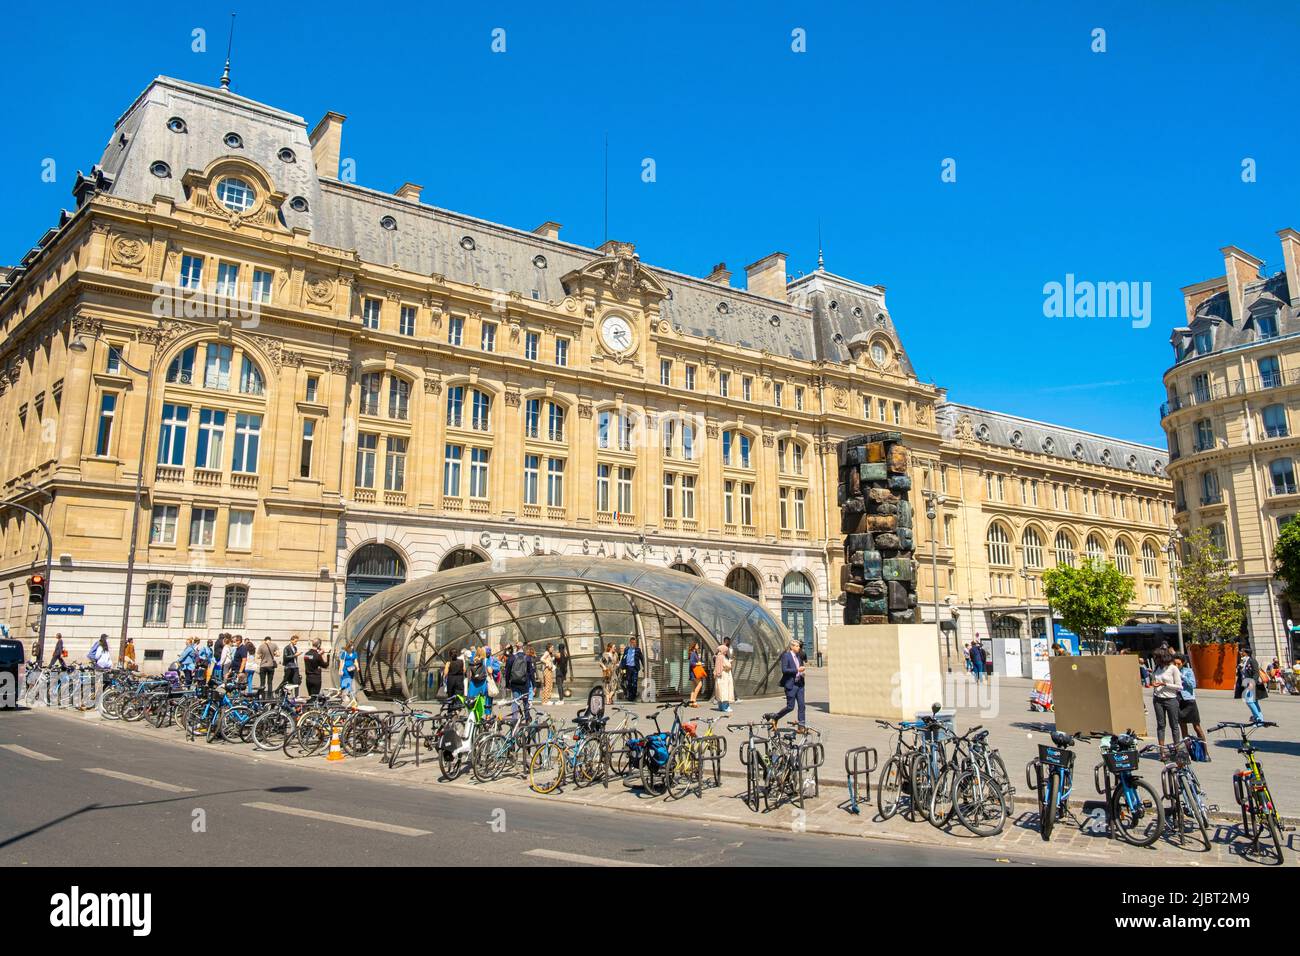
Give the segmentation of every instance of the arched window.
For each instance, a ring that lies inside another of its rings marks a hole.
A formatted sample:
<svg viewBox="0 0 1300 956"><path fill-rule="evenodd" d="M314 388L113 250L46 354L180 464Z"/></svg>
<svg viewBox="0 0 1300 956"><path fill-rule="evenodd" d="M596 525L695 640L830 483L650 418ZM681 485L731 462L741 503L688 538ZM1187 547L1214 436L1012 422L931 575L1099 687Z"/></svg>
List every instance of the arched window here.
<svg viewBox="0 0 1300 956"><path fill-rule="evenodd" d="M1297 490L1294 462L1291 458L1280 458L1270 462L1269 469L1271 481L1271 492L1274 495L1295 494Z"/></svg>
<svg viewBox="0 0 1300 956"><path fill-rule="evenodd" d="M490 394L474 388L471 392L471 429L479 431L491 431L491 410L492 400Z"/></svg>
<svg viewBox="0 0 1300 956"><path fill-rule="evenodd" d="M1262 409L1262 417L1265 434L1267 438L1277 438L1286 437L1289 433L1286 412L1283 404L1272 404Z"/></svg>
<svg viewBox="0 0 1300 956"><path fill-rule="evenodd" d="M1029 526L1024 532L1022 536L1024 563L1027 568L1041 568L1043 564L1043 541L1035 529Z"/></svg>
<svg viewBox="0 0 1300 956"><path fill-rule="evenodd" d="M1021 621L1016 618L1004 615L996 619L993 624L993 638L1005 640L1013 640L1021 637Z"/></svg>
<svg viewBox="0 0 1300 956"><path fill-rule="evenodd" d="M265 392L264 378L257 364L244 354L241 363L241 371L239 381L239 391L243 394L262 396Z"/></svg>
<svg viewBox="0 0 1300 956"><path fill-rule="evenodd" d="M1004 527L1000 523L991 523L988 529L986 543L988 560L991 565L1008 566L1012 565L1010 540Z"/></svg>
<svg viewBox="0 0 1300 956"><path fill-rule="evenodd" d="M1158 577L1158 554L1156 548L1149 542L1144 542L1141 549L1143 574L1145 578L1152 579Z"/></svg>
<svg viewBox="0 0 1300 956"><path fill-rule="evenodd" d="M246 626L246 612L248 597L248 587L241 585L226 585L223 600L222 628L241 628Z"/></svg>
<svg viewBox="0 0 1300 956"><path fill-rule="evenodd" d="M147 626L166 626L168 622L172 588L170 583L164 582L152 582L147 585L143 624Z"/></svg>
<svg viewBox="0 0 1300 956"><path fill-rule="evenodd" d="M439 564L439 571L443 571L484 562L484 557L474 550L467 548L457 548L447 553ZM402 572L404 576L404 567Z"/></svg>
<svg viewBox="0 0 1300 956"><path fill-rule="evenodd" d="M807 577L803 573L796 571L791 571L784 577L782 585L782 594L789 596L812 596L814 592L812 586Z"/></svg>
<svg viewBox="0 0 1300 956"><path fill-rule="evenodd" d="M1094 561L1104 561L1106 554L1105 547L1101 540L1094 534L1088 536L1085 546L1085 554L1088 559Z"/></svg>
<svg viewBox="0 0 1300 956"><path fill-rule="evenodd" d="M1128 545L1122 538L1116 541L1115 550L1115 564L1117 569L1123 574L1132 576L1132 568L1131 551Z"/></svg>
<svg viewBox="0 0 1300 956"><path fill-rule="evenodd" d="M735 567L728 575L725 583L727 587L744 595L756 601L761 600L761 592L759 583L754 574L744 567Z"/></svg>
<svg viewBox="0 0 1300 956"><path fill-rule="evenodd" d="M748 469L752 468L752 460L751 451L752 441L749 435L738 430L727 430L722 433L722 445L723 465L732 467Z"/></svg>
<svg viewBox="0 0 1300 956"><path fill-rule="evenodd" d="M670 570L688 574L695 576L699 576L698 572L692 565L680 562L670 564Z"/></svg>
<svg viewBox="0 0 1300 956"><path fill-rule="evenodd" d="M634 438L637 421L636 416L629 411L622 411L610 409L599 413L597 431L598 447L603 449L616 448L622 451L631 451L634 446Z"/></svg>
<svg viewBox="0 0 1300 956"><path fill-rule="evenodd" d="M186 587L184 614L184 625L190 627L206 627L208 622L208 613L210 593L210 586L202 583L193 583Z"/></svg>
<svg viewBox="0 0 1300 956"><path fill-rule="evenodd" d="M405 564L401 557L390 547L376 543L361 546L352 556L348 565L348 576L400 578L405 576Z"/></svg>
<svg viewBox="0 0 1300 956"><path fill-rule="evenodd" d="M1057 532L1054 543L1056 566L1071 567L1075 566L1076 555L1074 541L1066 531L1062 530Z"/></svg>

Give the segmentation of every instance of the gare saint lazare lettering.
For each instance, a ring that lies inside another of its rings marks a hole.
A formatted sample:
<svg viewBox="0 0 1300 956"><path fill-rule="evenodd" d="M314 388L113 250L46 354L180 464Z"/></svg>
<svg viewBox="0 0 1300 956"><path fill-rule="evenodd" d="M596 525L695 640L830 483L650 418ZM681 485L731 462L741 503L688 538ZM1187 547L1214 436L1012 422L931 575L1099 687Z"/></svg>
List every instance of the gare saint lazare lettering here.
<svg viewBox="0 0 1300 956"><path fill-rule="evenodd" d="M503 556L576 555L662 561L666 564L677 563L731 567L740 561L739 551L734 550L687 547L656 546L637 541L609 541L584 538L579 541L524 534L495 534L484 530L477 540L482 549L494 555L499 553Z"/></svg>

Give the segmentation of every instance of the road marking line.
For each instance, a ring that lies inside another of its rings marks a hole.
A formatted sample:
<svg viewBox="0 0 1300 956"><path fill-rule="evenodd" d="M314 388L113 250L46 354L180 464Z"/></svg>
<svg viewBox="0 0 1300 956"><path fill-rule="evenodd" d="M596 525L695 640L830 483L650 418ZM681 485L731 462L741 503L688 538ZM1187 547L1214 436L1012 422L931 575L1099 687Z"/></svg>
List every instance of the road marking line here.
<svg viewBox="0 0 1300 956"><path fill-rule="evenodd" d="M54 757L14 744L5 744L0 746L2 748L23 756L40 761L49 761L56 762L61 759Z"/></svg>
<svg viewBox="0 0 1300 956"><path fill-rule="evenodd" d="M658 867L659 864L635 861L609 859L544 849L526 850L523 855L538 857L560 861L595 866L622 867Z"/></svg>
<svg viewBox="0 0 1300 956"><path fill-rule="evenodd" d="M151 788L173 793L181 793L196 792L191 788L175 785L153 779L102 768L83 768L88 772Z"/></svg>
<svg viewBox="0 0 1300 956"><path fill-rule="evenodd" d="M243 806L307 818L319 822L335 823L382 831L407 836L418 836L429 835L431 831L364 819L321 812L278 804L262 802L243 803Z"/></svg>

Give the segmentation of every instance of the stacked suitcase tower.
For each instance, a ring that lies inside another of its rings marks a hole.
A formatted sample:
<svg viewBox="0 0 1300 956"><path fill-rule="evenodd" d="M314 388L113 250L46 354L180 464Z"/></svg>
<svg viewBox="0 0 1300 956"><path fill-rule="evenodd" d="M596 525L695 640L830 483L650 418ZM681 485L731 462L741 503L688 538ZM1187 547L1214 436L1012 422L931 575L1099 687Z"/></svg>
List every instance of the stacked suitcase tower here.
<svg viewBox="0 0 1300 956"><path fill-rule="evenodd" d="M917 618L912 506L910 500L910 456L898 432L881 432L850 437L838 445L838 500L841 510L841 531L845 536L845 563L841 572L845 624L915 623Z"/></svg>

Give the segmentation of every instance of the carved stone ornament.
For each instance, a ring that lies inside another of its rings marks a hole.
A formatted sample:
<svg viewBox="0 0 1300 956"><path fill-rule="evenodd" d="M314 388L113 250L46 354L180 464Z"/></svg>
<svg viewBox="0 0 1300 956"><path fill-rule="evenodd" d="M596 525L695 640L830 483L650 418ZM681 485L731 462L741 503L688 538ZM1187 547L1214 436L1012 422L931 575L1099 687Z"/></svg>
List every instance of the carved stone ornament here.
<svg viewBox="0 0 1300 956"><path fill-rule="evenodd" d="M958 438L963 441L972 441L974 438L974 430L971 418L967 415L963 415L957 422L956 430Z"/></svg>
<svg viewBox="0 0 1300 956"><path fill-rule="evenodd" d="M135 340L156 346L165 344L177 336L185 332L198 327L195 323L180 322L175 320L161 319L155 327L139 329L135 332Z"/></svg>
<svg viewBox="0 0 1300 956"><path fill-rule="evenodd" d="M765 447L772 447L775 443L775 437L773 433L765 431L762 435L762 442Z"/></svg>
<svg viewBox="0 0 1300 956"><path fill-rule="evenodd" d="M135 236L117 235L112 240L110 244L110 259L113 264L133 269L139 269L145 260L147 249L145 242Z"/></svg>
<svg viewBox="0 0 1300 956"><path fill-rule="evenodd" d="M519 392L515 390L507 390L504 395L505 402L508 407L519 407L521 401L521 397Z"/></svg>
<svg viewBox="0 0 1300 956"><path fill-rule="evenodd" d="M329 360L327 368L331 373L351 376L354 367L351 360L334 358Z"/></svg>
<svg viewBox="0 0 1300 956"><path fill-rule="evenodd" d="M580 402L578 406L578 413L580 418L585 419L591 419L593 415L593 406L588 402Z"/></svg>
<svg viewBox="0 0 1300 956"><path fill-rule="evenodd" d="M306 297L308 302L315 305L328 305L333 301L334 293L334 283L329 279L323 276L312 274L308 274L304 288Z"/></svg>
<svg viewBox="0 0 1300 956"><path fill-rule="evenodd" d="M914 417L915 422L919 425L925 425L929 423L930 417L930 407L928 403L918 402L915 404Z"/></svg>
<svg viewBox="0 0 1300 956"><path fill-rule="evenodd" d="M282 340L267 336L254 336L255 339L267 354L274 367L280 368L286 365L301 367L304 361L303 356L298 352L285 348Z"/></svg>
<svg viewBox="0 0 1300 956"><path fill-rule="evenodd" d="M427 395L440 395L442 388L442 383L439 377L426 377L424 380L424 390Z"/></svg>
<svg viewBox="0 0 1300 956"><path fill-rule="evenodd" d="M706 425L706 434L708 438L717 438L719 434L719 427L717 422L708 422Z"/></svg>
<svg viewBox="0 0 1300 956"><path fill-rule="evenodd" d="M102 333L103 325L100 320L90 316L84 315L78 315L73 317L72 322L72 329L75 334L80 334L92 336L97 336Z"/></svg>
<svg viewBox="0 0 1300 956"><path fill-rule="evenodd" d="M846 409L848 405L848 393L846 389L842 387L836 387L833 394L833 399L835 407L839 409Z"/></svg>

